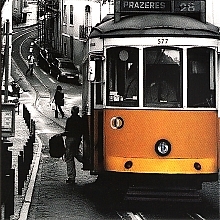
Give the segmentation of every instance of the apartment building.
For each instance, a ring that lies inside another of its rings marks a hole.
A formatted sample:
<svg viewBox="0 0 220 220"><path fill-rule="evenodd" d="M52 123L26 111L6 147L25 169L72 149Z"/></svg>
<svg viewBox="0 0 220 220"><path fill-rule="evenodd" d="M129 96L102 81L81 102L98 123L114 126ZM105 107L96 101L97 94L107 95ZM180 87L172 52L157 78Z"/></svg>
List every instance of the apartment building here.
<svg viewBox="0 0 220 220"><path fill-rule="evenodd" d="M73 60L76 65L80 65L82 61L82 55L83 57L82 51L85 45L85 42L90 32L91 28L101 21L107 14L114 12L114 7L112 2L94 1L74 0L63 0L62 9L61 31L62 35L61 37L62 47L62 51L65 56Z"/></svg>

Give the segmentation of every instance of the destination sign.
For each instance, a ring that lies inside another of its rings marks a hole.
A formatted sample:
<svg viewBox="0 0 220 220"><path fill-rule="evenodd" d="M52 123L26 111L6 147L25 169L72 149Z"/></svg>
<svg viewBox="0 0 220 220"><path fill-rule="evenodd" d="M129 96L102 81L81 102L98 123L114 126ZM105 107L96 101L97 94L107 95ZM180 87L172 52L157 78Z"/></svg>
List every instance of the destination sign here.
<svg viewBox="0 0 220 220"><path fill-rule="evenodd" d="M134 12L174 12L179 13L177 12L185 13L189 13L196 12L194 13L200 12L202 7L201 2L204 2L204 0L174 0L150 0L152 1L146 0L120 0L120 12L127 12L125 13Z"/></svg>
<svg viewBox="0 0 220 220"><path fill-rule="evenodd" d="M139 12L146 11L144 12L151 11L163 11L170 12L171 10L171 1L149 1L143 0L138 1L130 0L121 0L121 12L133 12L131 11Z"/></svg>

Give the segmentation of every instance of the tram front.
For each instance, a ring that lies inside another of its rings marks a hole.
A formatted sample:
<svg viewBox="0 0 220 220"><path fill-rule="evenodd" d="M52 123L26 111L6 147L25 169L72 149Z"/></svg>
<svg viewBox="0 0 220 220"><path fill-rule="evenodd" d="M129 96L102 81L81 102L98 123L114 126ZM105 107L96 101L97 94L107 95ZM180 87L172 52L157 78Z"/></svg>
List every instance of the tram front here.
<svg viewBox="0 0 220 220"><path fill-rule="evenodd" d="M111 18L100 24L93 29L90 38L90 54L105 57L94 62L94 73L96 77L84 84L86 90L84 103L85 115L89 129L85 139L84 151L88 166L90 170L99 172L117 172L123 174L140 174L148 178L161 175L189 184L195 183L196 187L200 187L202 182L217 180L218 166L218 148L219 136L218 132L219 120L219 82L218 78L219 54L219 31L217 27L202 22L195 19L178 15L149 14L130 17L123 17L117 24Z"/></svg>

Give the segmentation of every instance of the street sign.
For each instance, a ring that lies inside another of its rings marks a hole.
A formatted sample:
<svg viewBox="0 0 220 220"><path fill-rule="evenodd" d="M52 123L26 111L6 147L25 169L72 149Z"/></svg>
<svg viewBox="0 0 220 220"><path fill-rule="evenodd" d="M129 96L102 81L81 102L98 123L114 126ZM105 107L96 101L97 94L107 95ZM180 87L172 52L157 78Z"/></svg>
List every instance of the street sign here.
<svg viewBox="0 0 220 220"><path fill-rule="evenodd" d="M2 103L2 113L1 111L2 117L2 126L1 124L2 137L11 137L15 136L15 104L9 103Z"/></svg>

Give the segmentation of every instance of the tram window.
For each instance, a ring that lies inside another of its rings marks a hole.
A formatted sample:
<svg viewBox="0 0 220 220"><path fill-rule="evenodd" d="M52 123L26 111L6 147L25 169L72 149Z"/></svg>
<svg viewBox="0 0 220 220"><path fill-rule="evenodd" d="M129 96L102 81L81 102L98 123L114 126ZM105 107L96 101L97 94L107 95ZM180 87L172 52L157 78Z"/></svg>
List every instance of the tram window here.
<svg viewBox="0 0 220 220"><path fill-rule="evenodd" d="M101 63L102 64L101 60L97 60L95 63L95 68L96 78L96 82L99 82L97 83L96 84L96 104L102 104L102 74L101 76L102 71L102 67Z"/></svg>
<svg viewBox="0 0 220 220"><path fill-rule="evenodd" d="M188 107L214 107L216 106L215 101L215 75L214 71L215 67L214 62L214 50L207 48L190 48L192 49L188 49L188 55L187 53L188 61L188 82L187 97Z"/></svg>
<svg viewBox="0 0 220 220"><path fill-rule="evenodd" d="M139 94L139 70L138 66L139 62L139 51L137 48L125 47L115 47L107 50L107 88L107 104L115 106L138 106Z"/></svg>
<svg viewBox="0 0 220 220"><path fill-rule="evenodd" d="M181 107L182 105L182 61L182 51L174 48L151 47L153 48L145 48L144 51L144 105L148 107Z"/></svg>

